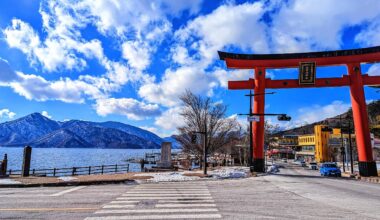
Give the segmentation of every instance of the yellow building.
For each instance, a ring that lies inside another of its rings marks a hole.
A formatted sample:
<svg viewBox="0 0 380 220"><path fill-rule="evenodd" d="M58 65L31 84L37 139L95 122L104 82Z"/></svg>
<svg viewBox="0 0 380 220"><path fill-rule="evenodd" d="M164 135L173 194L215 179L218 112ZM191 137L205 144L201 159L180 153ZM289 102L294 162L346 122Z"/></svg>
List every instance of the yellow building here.
<svg viewBox="0 0 380 220"><path fill-rule="evenodd" d="M298 136L298 141L300 149L300 151L297 151L295 157L297 158L301 158L306 161L314 161L315 159L315 135L309 134L311 135L304 135Z"/></svg>
<svg viewBox="0 0 380 220"><path fill-rule="evenodd" d="M314 128L314 134L302 135L298 136L298 142L300 150L295 153L295 159L302 159L308 161L314 161L322 163L323 162L328 162L334 160L334 155L339 154L339 150L342 144L341 136L341 130L337 128L332 129L332 131L325 125L315 125ZM354 139L355 135L353 133L351 136L353 145L355 143ZM348 134L343 134L343 139L349 139Z"/></svg>

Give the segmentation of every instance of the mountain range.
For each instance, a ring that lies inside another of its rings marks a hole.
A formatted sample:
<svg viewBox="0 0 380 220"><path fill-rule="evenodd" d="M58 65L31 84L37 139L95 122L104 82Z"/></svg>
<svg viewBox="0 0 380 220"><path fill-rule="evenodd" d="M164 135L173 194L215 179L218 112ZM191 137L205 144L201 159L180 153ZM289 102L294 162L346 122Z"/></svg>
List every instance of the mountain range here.
<svg viewBox="0 0 380 220"><path fill-rule="evenodd" d="M123 123L110 121L106 122L94 122L77 120L73 120L62 122L52 120L38 113L33 113L24 117L11 121L5 122L0 124L0 146L18 147L28 145L33 147L48 148L117 148L140 149L158 149L163 141L168 140L172 140L170 137L163 139L153 133L143 129ZM177 146L174 142L173 147Z"/></svg>

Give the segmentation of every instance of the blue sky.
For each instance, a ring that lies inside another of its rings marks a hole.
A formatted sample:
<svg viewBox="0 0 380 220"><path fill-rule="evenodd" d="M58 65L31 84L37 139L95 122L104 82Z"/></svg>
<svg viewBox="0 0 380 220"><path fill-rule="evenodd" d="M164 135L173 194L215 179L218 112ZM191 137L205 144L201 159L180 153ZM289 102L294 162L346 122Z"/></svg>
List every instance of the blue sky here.
<svg viewBox="0 0 380 220"><path fill-rule="evenodd" d="M253 76L253 72L246 70L228 70L216 54L218 50L245 53L271 53L300 52L356 48L380 45L380 0L306 0L270 1L164 0L150 1L78 0L36 1L24 0L15 1L5 0L0 3L0 122L14 119L33 112L40 112L56 120L77 119L97 121L115 120L141 127L163 136L171 135L182 122L179 115L180 107L178 96L188 89L195 93L211 97L228 105L228 116L248 112L248 100L244 95L248 91L227 91L227 80L243 80ZM315 121L341 113L350 107L349 88L323 88L319 89L305 89L277 90L275 95L267 96L266 109L267 113L286 113L292 116L292 121L280 125L289 127ZM346 74L346 67L317 68L317 77L334 77ZM276 79L297 78L297 70L293 69L268 70L268 77ZM362 71L374 75L380 75L380 65L362 65ZM374 89L366 88L366 100L379 100L379 94ZM272 118L268 118L273 123L278 123ZM245 118L238 118L243 123Z"/></svg>

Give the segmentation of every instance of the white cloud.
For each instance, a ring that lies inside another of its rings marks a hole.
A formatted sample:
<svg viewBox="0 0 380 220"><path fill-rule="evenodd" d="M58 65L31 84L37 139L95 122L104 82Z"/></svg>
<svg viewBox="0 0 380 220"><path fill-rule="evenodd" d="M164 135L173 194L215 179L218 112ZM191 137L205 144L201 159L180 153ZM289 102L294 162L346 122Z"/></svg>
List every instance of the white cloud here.
<svg viewBox="0 0 380 220"><path fill-rule="evenodd" d="M272 51L279 52L293 52L324 49L337 49L341 47L342 43L342 36L344 28L360 24L364 22L372 22L379 13L380 7L380 2L376 0L365 0L361 1L351 0L342 1L338 0L311 0L307 1L299 0L292 0L288 2L283 1L279 8L279 12L272 17L273 21L273 27L270 31L270 35L272 39Z"/></svg>
<svg viewBox="0 0 380 220"><path fill-rule="evenodd" d="M166 106L176 106L179 102L179 96L184 93L187 89L191 91L196 94L203 94L212 95L212 88L216 86L215 80L212 76L205 74L202 70L195 67L189 67L181 67L175 70L169 69L166 70L165 74L162 78L161 82L156 84L152 82L141 86L138 92L140 96L150 102L157 103Z"/></svg>
<svg viewBox="0 0 380 220"><path fill-rule="evenodd" d="M361 45L367 47L380 45L380 15L379 15L368 24L370 25L365 26L355 37L355 42L357 42Z"/></svg>
<svg viewBox="0 0 380 220"><path fill-rule="evenodd" d="M289 115L292 117L291 121L279 121L275 118L271 117L267 117L265 118L270 124L275 125L279 125L280 128L285 130L307 125L308 124L313 123L324 120L324 119L333 117L348 111L352 104L336 100L329 104L325 105L319 105L317 104L305 107L299 108L295 115Z"/></svg>
<svg viewBox="0 0 380 220"><path fill-rule="evenodd" d="M127 59L129 64L133 67L139 70L144 70L150 63L150 54L149 47L140 42L136 41L127 41L122 44L122 53L124 58Z"/></svg>
<svg viewBox="0 0 380 220"><path fill-rule="evenodd" d="M341 101L333 101L332 103L324 106L318 105L314 105L310 107L305 107L298 110L298 115L296 120L309 123L317 122L326 118L333 117L337 115L341 114L347 111L351 106L349 103L345 103Z"/></svg>
<svg viewBox="0 0 380 220"><path fill-rule="evenodd" d="M17 113L12 112L8 109L1 109L0 112L0 119L6 118L11 119L13 119L16 114Z"/></svg>
<svg viewBox="0 0 380 220"><path fill-rule="evenodd" d="M104 78L85 75L81 76L76 81L69 78L60 78L57 80L49 81L40 76L32 74L25 74L21 72L16 72L12 70L7 61L0 58L0 86L10 87L18 94L29 100L43 101L52 100L57 100L69 103L83 103L86 98L93 99L106 98L108 92L117 90L119 87L108 80Z"/></svg>
<svg viewBox="0 0 380 220"><path fill-rule="evenodd" d="M101 90L92 85L82 81L78 80L72 80L68 78L61 78L56 81L48 81L45 79L43 77L31 74L30 75L19 72L17 73L19 80L9 83L9 86L18 94L24 97L29 100L43 101L52 100L57 100L69 103L83 103L86 97L94 99L105 97Z"/></svg>
<svg viewBox="0 0 380 220"><path fill-rule="evenodd" d="M96 57L98 59L103 57L103 50L100 41L94 40L87 42L73 38L63 31L58 31L56 30L49 32L45 41L41 41L39 36L30 25L18 19L12 19L12 25L7 27L3 32L6 41L10 47L19 49L26 54L32 66L39 64L48 72L53 72L61 69L76 70L82 70L87 64L85 60L79 56L81 54L88 58Z"/></svg>
<svg viewBox="0 0 380 220"><path fill-rule="evenodd" d="M47 111L42 111L41 114L45 117L50 118L48 119L52 119L52 116L49 115Z"/></svg>
<svg viewBox="0 0 380 220"><path fill-rule="evenodd" d="M217 58L216 50L221 50L227 46L232 46L241 48L247 50L258 52L267 52L268 48L265 31L265 24L260 20L265 11L264 6L261 2L256 2L252 4L247 3L239 5L222 5L211 13L204 16L200 16L188 23L188 25L175 33L178 41L184 43L188 44L191 49L195 53L194 57L196 57L198 61L204 63L204 66L209 65L213 60Z"/></svg>
<svg viewBox="0 0 380 220"><path fill-rule="evenodd" d="M182 107L176 106L178 107L173 107L168 109L164 112L158 117L156 117L155 124L161 128L162 128L172 132L170 133L176 132L177 127L179 127L184 125L184 120L180 114L181 110L182 112Z"/></svg>
<svg viewBox="0 0 380 220"><path fill-rule="evenodd" d="M380 76L380 64L373 64L368 70L368 75L373 76Z"/></svg>
<svg viewBox="0 0 380 220"><path fill-rule="evenodd" d="M105 116L111 114L115 114L124 115L133 120L141 120L150 117L156 116L160 114L159 106L154 104L147 104L131 98L110 98L106 99L100 99L96 100L96 104L94 106L98 115Z"/></svg>
<svg viewBox="0 0 380 220"><path fill-rule="evenodd" d="M253 74L254 75L252 70L227 70L218 68L214 70L213 74L219 82L220 86L226 88L228 87L228 81L243 80L248 80L249 78L253 78Z"/></svg>

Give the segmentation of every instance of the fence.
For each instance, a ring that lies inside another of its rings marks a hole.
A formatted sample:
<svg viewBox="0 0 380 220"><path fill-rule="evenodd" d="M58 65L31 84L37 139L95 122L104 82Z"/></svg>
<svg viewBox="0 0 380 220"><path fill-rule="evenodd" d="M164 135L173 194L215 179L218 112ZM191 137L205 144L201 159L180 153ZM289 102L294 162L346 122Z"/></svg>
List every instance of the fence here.
<svg viewBox="0 0 380 220"><path fill-rule="evenodd" d="M96 166L80 167L64 168L42 169L31 169L30 171L30 175L35 176L65 176L86 175L96 174L117 173L125 173L129 172L129 164L116 164L114 165L106 165ZM19 170L10 170L12 169L8 170L8 175L21 175L23 171Z"/></svg>

